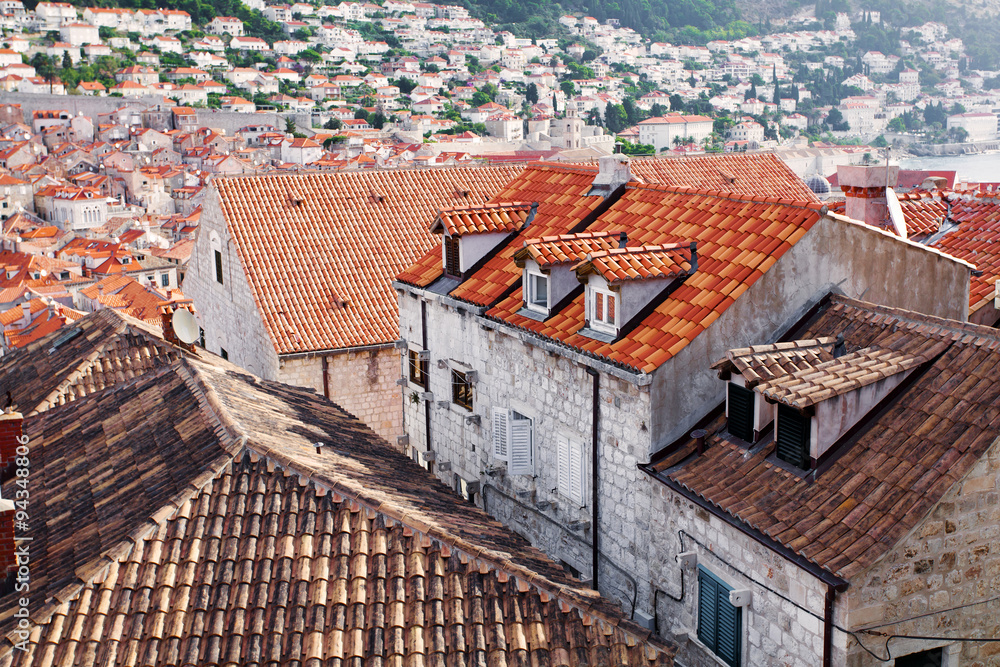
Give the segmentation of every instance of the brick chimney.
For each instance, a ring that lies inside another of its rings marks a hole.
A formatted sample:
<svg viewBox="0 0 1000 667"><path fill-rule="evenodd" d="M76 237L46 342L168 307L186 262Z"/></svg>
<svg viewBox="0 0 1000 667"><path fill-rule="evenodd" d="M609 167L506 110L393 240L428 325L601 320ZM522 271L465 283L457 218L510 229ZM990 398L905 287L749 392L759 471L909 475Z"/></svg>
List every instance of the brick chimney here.
<svg viewBox="0 0 1000 667"><path fill-rule="evenodd" d="M887 230L894 229L887 210L886 187L896 187L898 176L899 166L839 166L837 171L839 185L846 198L846 206L845 215L850 218L861 221L872 226Z"/></svg>
<svg viewBox="0 0 1000 667"><path fill-rule="evenodd" d="M22 414L9 408L0 415L0 470L4 469L14 460L16 449L20 444L18 440L22 436L23 418Z"/></svg>

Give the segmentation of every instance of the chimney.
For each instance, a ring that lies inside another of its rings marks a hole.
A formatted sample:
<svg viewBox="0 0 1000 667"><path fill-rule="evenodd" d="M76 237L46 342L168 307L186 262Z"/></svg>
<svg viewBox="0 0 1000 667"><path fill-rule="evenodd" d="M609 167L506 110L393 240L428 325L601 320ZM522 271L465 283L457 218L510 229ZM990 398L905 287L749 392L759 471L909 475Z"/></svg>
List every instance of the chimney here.
<svg viewBox="0 0 1000 667"><path fill-rule="evenodd" d="M17 447L21 444L20 439L22 435L23 415L9 407L0 415L0 470L4 469L14 460Z"/></svg>
<svg viewBox="0 0 1000 667"><path fill-rule="evenodd" d="M845 215L850 218L861 221L872 226L888 230L894 228L889 218L886 200L886 187L896 187L898 175L899 166L839 166L837 170L839 185L846 198L846 206Z"/></svg>
<svg viewBox="0 0 1000 667"><path fill-rule="evenodd" d="M620 154L614 154L599 158L599 171L593 182L592 188L586 195L591 196L599 195L606 198L619 188L631 180L630 165L630 157Z"/></svg>
<svg viewBox="0 0 1000 667"><path fill-rule="evenodd" d="M627 232L622 231L619 235L619 243L618 248L626 248L628 240Z"/></svg>
<svg viewBox="0 0 1000 667"><path fill-rule="evenodd" d="M20 323L21 326L26 327L30 325L31 321L31 306L30 301L23 301L22 304L22 317Z"/></svg>

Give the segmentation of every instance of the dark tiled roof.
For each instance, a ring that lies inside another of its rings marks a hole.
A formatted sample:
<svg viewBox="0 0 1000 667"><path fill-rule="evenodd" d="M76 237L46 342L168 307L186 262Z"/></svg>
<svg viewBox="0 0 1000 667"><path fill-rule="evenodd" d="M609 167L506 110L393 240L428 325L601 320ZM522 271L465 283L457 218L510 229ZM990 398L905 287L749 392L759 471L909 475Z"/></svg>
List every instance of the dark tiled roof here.
<svg viewBox="0 0 1000 667"><path fill-rule="evenodd" d="M872 416L843 452L817 479L800 477L766 460L775 449L772 441L749 450L727 434L724 416L709 424L706 453L694 457L697 445L690 440L666 451L651 465L656 474L673 482L832 573L848 580L873 564L923 520L935 503L980 459L1000 433L1000 385L993 379L1000 360L1000 336L994 329L929 317L834 296L829 304L798 335L815 336L843 333L849 351L871 346L932 359L903 382L903 390Z"/></svg>
<svg viewBox="0 0 1000 667"><path fill-rule="evenodd" d="M748 386L754 387L762 382L810 368L833 359L834 338L824 336L823 338L782 342L728 350L725 358L712 366L722 371L735 371L741 374Z"/></svg>
<svg viewBox="0 0 1000 667"><path fill-rule="evenodd" d="M442 664L671 665L673 650L624 617L617 607L565 575L560 567L390 447L352 416L310 391L259 380L211 354L183 353L172 363L25 420L32 445L32 562L32 633L27 654L12 649L13 593L0 599L1 662L27 665L154 664L327 665L357 658L357 664ZM20 360L29 366L46 351Z"/></svg>

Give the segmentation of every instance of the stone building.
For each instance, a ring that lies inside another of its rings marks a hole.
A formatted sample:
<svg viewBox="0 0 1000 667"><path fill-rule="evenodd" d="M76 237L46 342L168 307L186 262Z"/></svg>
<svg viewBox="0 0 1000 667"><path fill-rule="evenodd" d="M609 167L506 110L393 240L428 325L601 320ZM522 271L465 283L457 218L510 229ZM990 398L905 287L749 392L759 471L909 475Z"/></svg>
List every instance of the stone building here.
<svg viewBox="0 0 1000 667"><path fill-rule="evenodd" d="M650 185L633 180L629 165L613 155L596 168L531 165L487 206L440 210L432 223L444 242L398 277L401 340L406 345L404 423L412 456L456 489L623 606L625 611L661 635L693 637L680 645L685 664L717 664L697 642L696 627L682 614L668 621L666 591L678 596L679 554L696 548L689 537L679 546L679 528L710 546L737 549L768 577L781 576L776 588L821 603L826 593L811 571L801 574L783 552L761 547L664 486L640 467L697 426L724 398L724 388L710 366L731 348L779 338L833 292L961 320L966 315L971 265L830 212L779 162L744 156L658 162L673 185ZM823 646L797 630L778 642L788 647L790 664L812 664ZM767 664L772 655L757 637L740 642L737 664ZM790 634L794 614L773 600L759 601L770 624ZM693 522L700 517L716 532L707 538ZM698 590L689 573L686 596ZM913 267L907 277L890 268ZM909 275L921 276L919 289Z"/></svg>
<svg viewBox="0 0 1000 667"><path fill-rule="evenodd" d="M216 178L206 196L198 236L185 277L184 292L194 300L207 347L257 375L316 390L341 405L393 443L400 434L399 355L393 344L397 337L397 300L390 284L393 276L432 247L435 241L422 223L441 207L460 201L478 205L488 199L521 170L521 166L485 167Z"/></svg>

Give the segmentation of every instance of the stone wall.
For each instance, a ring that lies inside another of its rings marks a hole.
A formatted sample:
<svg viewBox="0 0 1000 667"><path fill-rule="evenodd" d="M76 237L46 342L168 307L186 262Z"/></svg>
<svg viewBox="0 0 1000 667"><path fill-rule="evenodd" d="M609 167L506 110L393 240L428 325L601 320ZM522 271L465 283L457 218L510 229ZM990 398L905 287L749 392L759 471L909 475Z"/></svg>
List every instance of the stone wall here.
<svg viewBox="0 0 1000 667"><path fill-rule="evenodd" d="M691 667L717 667L720 663L697 641L697 566L682 567L674 558L681 552L694 552L698 563L735 589L749 589L752 602L742 610L742 664L790 667L814 667L820 664L823 650L823 616L826 585L811 574L693 503L658 481L647 477L650 492L646 499L652 516L648 556L651 593L648 605L640 604L639 609L649 609L655 604L658 633L678 643L678 662ZM842 633L834 632L832 665L844 665L847 637ZM835 622L842 626L846 611L842 603L835 611Z"/></svg>
<svg viewBox="0 0 1000 667"><path fill-rule="evenodd" d="M961 481L947 492L922 522L878 563L856 579L856 583L849 591L849 627L853 630L877 626L878 631L893 634L964 637L1000 637L1000 525L1000 443L999 439ZM893 656L900 656L944 645L950 661L945 666L972 665L979 667L1000 667L1000 644L894 639L890 645ZM856 667L883 664L854 645L847 664ZM865 643L878 654L884 655L884 640L873 638Z"/></svg>
<svg viewBox="0 0 1000 667"><path fill-rule="evenodd" d="M397 436L402 435L401 391L396 383L400 376L400 355L394 348L344 352L326 355L329 399L354 415L395 447ZM324 391L322 355L280 358L277 380L297 386L310 388L322 396Z"/></svg>
<svg viewBox="0 0 1000 667"><path fill-rule="evenodd" d="M218 355L225 348L230 361L265 379L278 380L278 357L257 307L238 252L231 238L218 201L218 191L211 187L205 201L198 234L182 287L184 294L193 299L199 324L204 329L206 349ZM210 240L212 230L220 236L223 259L223 285L216 282L214 258Z"/></svg>

